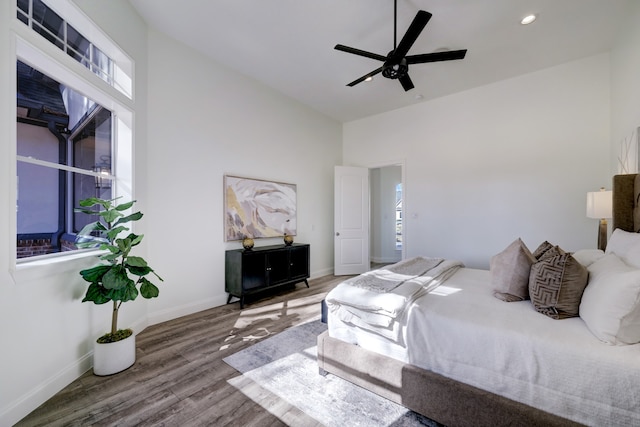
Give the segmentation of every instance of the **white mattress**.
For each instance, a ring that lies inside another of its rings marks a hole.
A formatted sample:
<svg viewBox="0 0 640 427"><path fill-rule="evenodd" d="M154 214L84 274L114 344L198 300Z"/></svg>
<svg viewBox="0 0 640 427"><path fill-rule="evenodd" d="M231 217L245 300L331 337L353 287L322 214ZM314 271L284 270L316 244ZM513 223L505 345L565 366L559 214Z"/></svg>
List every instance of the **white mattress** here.
<svg viewBox="0 0 640 427"><path fill-rule="evenodd" d="M580 318L555 320L536 312L529 301L507 303L492 296L489 271L464 268L458 271L440 287L417 300L409 310L402 331L405 347L368 331L343 323L329 312L328 324L330 336L432 371L448 377L584 424L598 426L608 425L640 426L640 345L612 346L603 343L593 336Z"/></svg>

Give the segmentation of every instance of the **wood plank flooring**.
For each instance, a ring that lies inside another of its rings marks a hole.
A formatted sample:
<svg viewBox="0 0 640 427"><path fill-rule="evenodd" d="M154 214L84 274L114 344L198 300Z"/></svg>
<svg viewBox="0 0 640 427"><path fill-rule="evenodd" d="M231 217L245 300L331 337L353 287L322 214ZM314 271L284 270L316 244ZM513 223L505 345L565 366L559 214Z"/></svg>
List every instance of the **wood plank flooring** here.
<svg viewBox="0 0 640 427"><path fill-rule="evenodd" d="M240 374L221 359L268 336L313 319L320 318L320 302L327 292L346 277L326 276L309 281L310 288L301 283L260 300L248 300L242 311L238 302L207 310L150 327L137 335L137 359L135 364L124 372L106 377L94 376L90 370L19 422L17 426L256 426L309 425L310 418L276 396L261 396L262 407L227 382Z"/></svg>

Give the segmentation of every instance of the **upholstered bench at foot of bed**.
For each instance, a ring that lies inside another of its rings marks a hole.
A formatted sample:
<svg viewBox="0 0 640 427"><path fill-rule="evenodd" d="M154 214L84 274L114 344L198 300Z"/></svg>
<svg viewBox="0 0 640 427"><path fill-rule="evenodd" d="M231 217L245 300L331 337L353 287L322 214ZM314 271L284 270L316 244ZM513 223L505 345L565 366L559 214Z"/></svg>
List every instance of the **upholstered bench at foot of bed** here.
<svg viewBox="0 0 640 427"><path fill-rule="evenodd" d="M331 373L410 409L449 427L462 426L576 426L580 424L459 382L376 353L331 337L327 331L318 337L318 363L321 374Z"/></svg>

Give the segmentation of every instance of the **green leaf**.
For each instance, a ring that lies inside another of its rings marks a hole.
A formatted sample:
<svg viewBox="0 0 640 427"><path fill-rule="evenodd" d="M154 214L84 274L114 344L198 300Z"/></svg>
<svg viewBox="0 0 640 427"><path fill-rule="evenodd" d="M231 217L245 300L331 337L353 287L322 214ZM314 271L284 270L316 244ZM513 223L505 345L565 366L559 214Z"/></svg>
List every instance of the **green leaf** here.
<svg viewBox="0 0 640 427"><path fill-rule="evenodd" d="M132 221L136 221L142 218L143 214L141 212L137 212L127 216L122 216L114 225L114 226L126 223Z"/></svg>
<svg viewBox="0 0 640 427"><path fill-rule="evenodd" d="M107 237L112 241L117 237L120 232L129 230L129 229L123 226L121 226L113 228L107 232Z"/></svg>
<svg viewBox="0 0 640 427"><path fill-rule="evenodd" d="M148 299L151 298L158 297L159 293L159 289L155 285L145 278L144 277L139 280L140 284L141 282L140 289L140 293L143 297Z"/></svg>
<svg viewBox="0 0 640 427"><path fill-rule="evenodd" d="M103 205L103 201L104 200L93 197L92 197L81 200L79 203L80 206L85 207L90 207L94 206L98 204Z"/></svg>
<svg viewBox="0 0 640 427"><path fill-rule="evenodd" d="M119 289L112 289L106 290L109 298L114 301L120 301L125 302L134 300L137 297L138 293L134 283L131 284Z"/></svg>
<svg viewBox="0 0 640 427"><path fill-rule="evenodd" d="M118 259L121 255L119 252L118 253L114 253L106 254L101 256L100 259L107 261L112 262Z"/></svg>
<svg viewBox="0 0 640 427"><path fill-rule="evenodd" d="M127 259L126 263L128 266L137 267L147 267L147 263L142 257L134 256L129 256Z"/></svg>
<svg viewBox="0 0 640 427"><path fill-rule="evenodd" d="M130 239L126 238L124 239L116 239L115 243L120 251L126 254L131 250L131 243Z"/></svg>
<svg viewBox="0 0 640 427"><path fill-rule="evenodd" d="M112 300L108 295L108 292L101 286L96 283L92 283L88 288L84 298L83 298L82 302L86 302L90 301L96 304L103 304Z"/></svg>
<svg viewBox="0 0 640 427"><path fill-rule="evenodd" d="M120 252L118 247L110 244L111 243L105 243L100 246L101 251L102 250L107 250L113 253L118 253Z"/></svg>
<svg viewBox="0 0 640 427"><path fill-rule="evenodd" d="M122 265L118 264L113 266L102 278L102 283L105 288L110 289L120 289L124 288L128 285L134 283L134 281L128 277L126 269Z"/></svg>
<svg viewBox="0 0 640 427"><path fill-rule="evenodd" d="M121 297L122 295L121 301L125 302L134 300L136 299L138 295L138 291L133 281L130 282L123 290L122 288L122 292Z"/></svg>
<svg viewBox="0 0 640 427"><path fill-rule="evenodd" d="M99 212L99 215L109 224L113 223L117 218L122 216L122 214L116 210L114 209L109 209L111 210L107 210Z"/></svg>
<svg viewBox="0 0 640 427"><path fill-rule="evenodd" d="M95 248L101 245L102 243L102 239L99 239L95 238L93 239L88 239L84 241L77 242L75 243L77 248L82 249L91 248Z"/></svg>
<svg viewBox="0 0 640 427"><path fill-rule="evenodd" d="M144 276L148 274L153 271L153 269L147 266L143 267L139 267L128 265L127 266L127 267L130 273L137 276Z"/></svg>
<svg viewBox="0 0 640 427"><path fill-rule="evenodd" d="M132 200L132 201L125 203L123 203L115 207L115 209L119 211L123 211L129 209L136 201L137 200Z"/></svg>
<svg viewBox="0 0 640 427"><path fill-rule="evenodd" d="M113 266L109 265L99 265L91 268L80 271L80 275L82 276L85 281L92 283L99 283L103 277Z"/></svg>
<svg viewBox="0 0 640 427"><path fill-rule="evenodd" d="M131 240L131 245L132 247L138 245L142 240L144 236L145 235L136 235L132 233L128 236Z"/></svg>
<svg viewBox="0 0 640 427"><path fill-rule="evenodd" d="M106 229L103 224L99 221L95 221L84 226L80 232L77 234L80 236L88 236L92 237L94 236L90 236L93 231L105 231ZM93 212L94 216L97 213Z"/></svg>

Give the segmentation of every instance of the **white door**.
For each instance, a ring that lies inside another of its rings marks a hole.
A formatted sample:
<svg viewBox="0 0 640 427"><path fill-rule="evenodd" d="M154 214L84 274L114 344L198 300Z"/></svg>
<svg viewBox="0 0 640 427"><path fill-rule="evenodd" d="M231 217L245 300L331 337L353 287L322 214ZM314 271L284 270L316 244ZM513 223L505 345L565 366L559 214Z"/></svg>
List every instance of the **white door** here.
<svg viewBox="0 0 640 427"><path fill-rule="evenodd" d="M368 174L368 168L336 166L334 176L334 225L335 229L334 236L334 275L350 275L362 273L370 269L369 254L369 183Z"/></svg>

